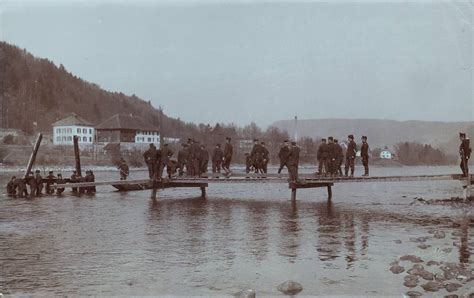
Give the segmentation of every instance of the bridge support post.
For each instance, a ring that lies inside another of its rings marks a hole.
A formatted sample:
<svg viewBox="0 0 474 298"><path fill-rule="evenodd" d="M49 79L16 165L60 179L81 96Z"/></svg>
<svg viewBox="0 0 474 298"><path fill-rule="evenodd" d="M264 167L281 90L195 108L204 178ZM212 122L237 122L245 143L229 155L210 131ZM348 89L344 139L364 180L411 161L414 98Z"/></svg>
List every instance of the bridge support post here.
<svg viewBox="0 0 474 298"><path fill-rule="evenodd" d="M327 186L328 197L328 201L331 201L332 197L332 186L330 185Z"/></svg>
<svg viewBox="0 0 474 298"><path fill-rule="evenodd" d="M296 192L297 192L296 188L292 188L291 191L291 201L294 202L296 201Z"/></svg>
<svg viewBox="0 0 474 298"><path fill-rule="evenodd" d="M206 198L206 187L202 186L200 187L201 191L201 196L202 198Z"/></svg>

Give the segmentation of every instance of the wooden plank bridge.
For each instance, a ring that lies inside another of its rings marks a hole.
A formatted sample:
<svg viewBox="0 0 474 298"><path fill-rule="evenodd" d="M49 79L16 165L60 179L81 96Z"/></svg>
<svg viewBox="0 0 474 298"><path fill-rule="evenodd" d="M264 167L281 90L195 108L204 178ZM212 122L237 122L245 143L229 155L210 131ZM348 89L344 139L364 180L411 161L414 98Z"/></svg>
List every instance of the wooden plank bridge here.
<svg viewBox="0 0 474 298"><path fill-rule="evenodd" d="M282 174L261 174L235 173L230 176L226 176L222 174L212 174L200 177L178 177L156 181L148 179L134 180L119 180L92 182L87 182L55 184L54 187L64 188L68 187L81 188L85 188L95 186L105 186L109 185L120 191L156 190L168 188L200 188L202 196L206 196L206 188L211 184L227 183L242 184L255 183L259 184L266 183L288 183L288 188L291 189L291 199L296 201L296 193L297 189L317 188L327 188L328 199L332 199L332 187L336 184L342 183L385 182L414 181L458 180L464 182L466 188L474 183L474 175L470 175L469 179L461 177L460 175L427 175L405 176L384 176L362 177L319 177L313 174L303 174L299 175L299 180L295 182L288 182L288 175Z"/></svg>
<svg viewBox="0 0 474 298"><path fill-rule="evenodd" d="M206 189L210 183L288 183L288 188L291 189L291 199L295 202L297 189L314 188L327 188L328 199L332 199L332 188L335 183L387 182L406 181L449 180L460 180L463 184L465 200L470 194L470 188L474 181L474 175L469 175L469 177L462 177L459 175L427 175L405 176L384 176L362 177L324 177L313 174L299 174L298 180L292 182L288 181L288 175L272 173L266 174L242 173L234 173L227 175L215 173L193 177L178 177L156 181L152 179L87 182L71 183L69 179L62 180L60 184L55 181L56 183L50 186L57 188L77 188L82 189L90 187L110 185L120 191L137 191L141 190L152 189L152 198L156 198L156 194L159 189L188 187L195 188L200 188L202 196L206 197ZM26 178L31 170L35 160L42 138L42 134L39 134L32 153L27 165L27 169L24 176ZM74 144L75 162L77 174L81 175L80 153L78 143L78 137L74 136L73 140Z"/></svg>

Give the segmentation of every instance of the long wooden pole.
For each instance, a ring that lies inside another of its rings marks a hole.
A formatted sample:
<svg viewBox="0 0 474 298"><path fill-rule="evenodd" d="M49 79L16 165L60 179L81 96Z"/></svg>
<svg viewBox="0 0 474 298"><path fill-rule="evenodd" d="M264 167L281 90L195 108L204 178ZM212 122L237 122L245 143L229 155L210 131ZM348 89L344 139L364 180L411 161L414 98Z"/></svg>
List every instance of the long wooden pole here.
<svg viewBox="0 0 474 298"><path fill-rule="evenodd" d="M79 144L78 140L78 136L74 136L73 139L74 145L75 163L76 173L77 175L82 176L81 170L80 155Z"/></svg>
<svg viewBox="0 0 474 298"><path fill-rule="evenodd" d="M24 175L25 180L32 169L33 166L37 155L38 149L39 151L40 144L42 140L42 135L43 134L39 133L34 146L33 151L28 162L26 171Z"/></svg>

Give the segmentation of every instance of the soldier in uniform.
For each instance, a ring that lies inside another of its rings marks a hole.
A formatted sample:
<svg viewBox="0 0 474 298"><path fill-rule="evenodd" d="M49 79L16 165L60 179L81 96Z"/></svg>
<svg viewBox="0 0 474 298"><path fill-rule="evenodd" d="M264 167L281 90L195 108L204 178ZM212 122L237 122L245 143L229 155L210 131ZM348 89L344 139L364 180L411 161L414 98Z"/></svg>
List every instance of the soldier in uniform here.
<svg viewBox="0 0 474 298"><path fill-rule="evenodd" d="M165 166L167 166L171 156L174 154L172 150L169 148L168 144L164 143L163 148L161 150L161 158L159 164L158 179L161 179L164 169Z"/></svg>
<svg viewBox="0 0 474 298"><path fill-rule="evenodd" d="M361 141L362 139L361 152L362 163L364 167L364 169L365 171L363 176L369 176L369 146L367 142L367 138L366 136L362 136Z"/></svg>
<svg viewBox="0 0 474 298"><path fill-rule="evenodd" d="M331 136L329 137L328 138L328 142L327 146L328 152L328 172L330 176L333 176L335 174L336 166L336 147L333 141L333 137Z"/></svg>
<svg viewBox="0 0 474 298"><path fill-rule="evenodd" d="M188 138L187 145L188 145L187 149L187 153L186 160L187 161L186 168L186 175L189 176L194 176L193 156L194 155L193 152L194 148L193 147L193 140L190 138Z"/></svg>
<svg viewBox="0 0 474 298"><path fill-rule="evenodd" d="M192 147L193 156L192 158L193 160L194 176L200 176L201 172L201 149L199 141L194 140Z"/></svg>
<svg viewBox="0 0 474 298"><path fill-rule="evenodd" d="M328 161L329 157L328 146L324 137L321 141L321 143L318 148L317 154L318 164L318 175L326 175L328 172Z"/></svg>
<svg viewBox="0 0 474 298"><path fill-rule="evenodd" d="M469 173L469 171L468 164L471 152L470 143L470 142L469 138L467 138L465 133L462 132L459 134L461 143L459 148L459 152L461 159L460 167L462 171L462 176L464 177L468 177Z"/></svg>
<svg viewBox="0 0 474 298"><path fill-rule="evenodd" d="M26 183L24 179L22 178L16 178L14 181L14 189L18 189L18 191L17 193L19 197L27 197L28 195L28 193Z"/></svg>
<svg viewBox="0 0 474 298"><path fill-rule="evenodd" d="M294 182L297 181L298 177L298 171L299 157L300 149L296 144L296 142L292 142L288 159L289 173L289 178L290 182Z"/></svg>
<svg viewBox="0 0 474 298"><path fill-rule="evenodd" d="M336 168L335 173L340 176L342 176L343 175L342 170L342 164L344 157L343 150L337 139L334 139L334 143L336 151L336 161L335 166Z"/></svg>
<svg viewBox="0 0 474 298"><path fill-rule="evenodd" d="M36 169L34 178L35 182L35 195L37 196L41 195L43 187L43 180L41 175L40 174L40 170L37 170ZM33 196L33 193L32 194Z"/></svg>
<svg viewBox="0 0 474 298"><path fill-rule="evenodd" d="M208 169L209 157L209 153L204 144L201 144L200 149L200 174L207 173Z"/></svg>
<svg viewBox="0 0 474 298"><path fill-rule="evenodd" d="M289 153L289 144L288 140L285 140L278 154L278 156L280 160L280 166L278 170L278 174L280 174L283 168L284 167L286 166L288 170L288 165L287 165Z"/></svg>
<svg viewBox="0 0 474 298"><path fill-rule="evenodd" d="M16 195L15 183L16 177L17 176L13 176L9 182L7 184L7 193L9 196L13 196Z"/></svg>
<svg viewBox="0 0 474 298"><path fill-rule="evenodd" d="M54 177L53 171L49 171L48 176L45 178L47 179L45 189L46 194L53 194L55 189L50 186L54 184L56 177L55 175Z"/></svg>
<svg viewBox="0 0 474 298"><path fill-rule="evenodd" d="M157 160L157 150L154 144L150 144L148 150L144 152L143 156L146 164L148 168L149 176L150 179L153 179L155 172Z"/></svg>
<svg viewBox="0 0 474 298"><path fill-rule="evenodd" d="M269 160L269 152L267 148L266 147L264 142L261 142L261 145L263 153L263 165L262 163L263 169L263 173L267 173L267 168Z"/></svg>
<svg viewBox="0 0 474 298"><path fill-rule="evenodd" d="M57 184L64 184L65 182L63 178L61 173L58 173L57 178ZM57 194L60 195L64 192L65 188L63 187L59 188L57 188L56 191Z"/></svg>
<svg viewBox="0 0 474 298"><path fill-rule="evenodd" d="M231 171L230 168L230 164L232 159L233 153L233 147L230 142L231 142L231 138L230 137L226 137L226 143L224 149L223 169L228 175Z"/></svg>
<svg viewBox="0 0 474 298"><path fill-rule="evenodd" d="M354 176L354 171L355 161L357 150L357 146L355 142L354 141L354 136L349 134L348 139L348 147L346 152L345 173L346 178L348 175L349 169L351 170L351 174L350 178Z"/></svg>
<svg viewBox="0 0 474 298"><path fill-rule="evenodd" d="M29 172L26 179L26 183L29 185L30 189L30 195L34 196L36 189L36 182L34 178L34 176L32 172Z"/></svg>
<svg viewBox="0 0 474 298"><path fill-rule="evenodd" d="M178 151L177 160L177 167L179 170L179 176L183 176L184 170L185 165L186 167L187 172L189 170L187 165L188 149L188 145L183 143L182 146L182 148Z"/></svg>
<svg viewBox="0 0 474 298"><path fill-rule="evenodd" d="M124 158L122 158L121 161L120 166L119 164L118 168L120 171L120 180L127 180L127 178L129 175L129 168Z"/></svg>
<svg viewBox="0 0 474 298"><path fill-rule="evenodd" d="M216 145L213 151L212 158L212 172L215 173L220 173L221 169L221 165L223 160L224 155L222 150L220 144L216 144Z"/></svg>
<svg viewBox="0 0 474 298"><path fill-rule="evenodd" d="M254 139L254 145L251 151L250 156L252 160L254 168L256 173L261 172L263 172L263 148L260 143L258 139Z"/></svg>
<svg viewBox="0 0 474 298"><path fill-rule="evenodd" d="M253 163L252 165L252 160L249 153L245 153L246 165L246 173L250 173L252 169Z"/></svg>
<svg viewBox="0 0 474 298"><path fill-rule="evenodd" d="M73 170L73 173L70 178L70 182L72 183L76 183L78 182L78 178L79 178L77 174L76 170ZM74 193L78 191L77 187L72 187L72 192L74 192Z"/></svg>

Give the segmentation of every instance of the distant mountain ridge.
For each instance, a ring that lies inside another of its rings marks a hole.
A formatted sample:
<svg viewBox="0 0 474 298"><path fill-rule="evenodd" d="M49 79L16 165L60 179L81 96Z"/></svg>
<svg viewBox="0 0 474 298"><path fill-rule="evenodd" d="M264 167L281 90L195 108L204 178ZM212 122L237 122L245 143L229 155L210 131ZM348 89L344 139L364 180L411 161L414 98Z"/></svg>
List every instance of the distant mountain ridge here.
<svg viewBox="0 0 474 298"><path fill-rule="evenodd" d="M348 134L355 134L356 141L360 142L360 136L366 135L372 148L378 147L383 148L386 146L390 147L399 142L412 141L439 147L447 151L451 151L458 146L458 133L463 130L474 139L474 121L462 122L416 121L418 120L405 121L372 119L305 119L297 121L297 126L298 138L307 137L318 138L332 136L342 139L346 139ZM294 120L282 120L274 123L273 126L286 131L293 136L294 126Z"/></svg>

